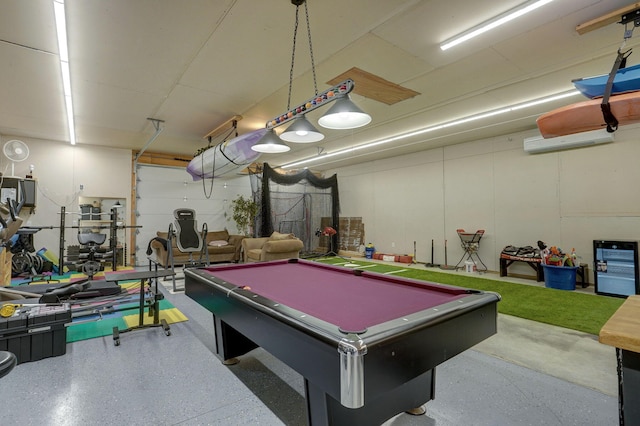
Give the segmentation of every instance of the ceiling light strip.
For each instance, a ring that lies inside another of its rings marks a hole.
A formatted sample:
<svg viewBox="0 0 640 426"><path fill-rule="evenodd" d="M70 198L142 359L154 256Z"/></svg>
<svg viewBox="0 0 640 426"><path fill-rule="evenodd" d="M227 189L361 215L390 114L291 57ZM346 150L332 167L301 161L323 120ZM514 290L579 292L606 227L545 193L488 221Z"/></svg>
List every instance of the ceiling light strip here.
<svg viewBox="0 0 640 426"><path fill-rule="evenodd" d="M551 2L552 0L538 0L536 1L530 1L502 14L497 16L470 30L464 32L446 41L440 45L441 50L446 50L471 39L486 32L496 28L508 22L532 11Z"/></svg>
<svg viewBox="0 0 640 426"><path fill-rule="evenodd" d="M571 90L553 95L521 103L516 104L502 108L479 113L451 121L431 126L395 136L331 152L321 154L301 160L286 164L281 166L281 168L290 168L314 162L318 160L345 154L405 139L427 133L448 128L491 117L559 100L580 94L578 90Z"/></svg>
<svg viewBox="0 0 640 426"><path fill-rule="evenodd" d="M73 106L71 91L71 85L69 64L65 9L64 0L54 0L53 2L56 25L57 37L61 70L66 111L69 136L69 142L74 146L76 141Z"/></svg>

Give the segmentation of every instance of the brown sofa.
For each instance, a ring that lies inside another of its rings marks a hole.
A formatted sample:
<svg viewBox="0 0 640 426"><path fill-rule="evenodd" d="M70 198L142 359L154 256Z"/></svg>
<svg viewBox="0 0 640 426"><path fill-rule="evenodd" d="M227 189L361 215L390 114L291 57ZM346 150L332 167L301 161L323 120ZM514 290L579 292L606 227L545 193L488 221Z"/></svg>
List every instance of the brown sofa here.
<svg viewBox="0 0 640 426"><path fill-rule="evenodd" d="M210 263L221 262L238 262L241 256L242 240L246 237L239 235L230 235L227 230L221 231L211 231L206 234L206 244ZM157 262L165 268L171 267L171 263L168 257L168 251L166 246L166 242L168 233L157 231L157 237L151 240L148 247L155 256ZM190 260L189 253L181 252L178 248L176 242L176 238L172 238L173 265L181 265L188 264ZM200 258L200 254L196 252L192 254L192 258L196 261Z"/></svg>
<svg viewBox="0 0 640 426"><path fill-rule="evenodd" d="M300 252L304 246L303 242L292 234L282 234L275 231L270 237L250 238L246 238L242 240L243 258L245 263L281 259L298 258Z"/></svg>

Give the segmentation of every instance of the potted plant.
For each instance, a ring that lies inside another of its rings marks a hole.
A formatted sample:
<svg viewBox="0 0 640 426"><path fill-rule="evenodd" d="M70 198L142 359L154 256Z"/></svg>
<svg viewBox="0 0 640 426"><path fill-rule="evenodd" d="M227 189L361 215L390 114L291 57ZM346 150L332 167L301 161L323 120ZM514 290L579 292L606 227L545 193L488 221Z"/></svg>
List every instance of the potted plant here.
<svg viewBox="0 0 640 426"><path fill-rule="evenodd" d="M259 205L250 198L244 198L241 194L237 198L231 201L232 218L235 222L239 232L246 236L250 236L253 232L253 225L259 210ZM227 218L227 220L231 220L231 218Z"/></svg>

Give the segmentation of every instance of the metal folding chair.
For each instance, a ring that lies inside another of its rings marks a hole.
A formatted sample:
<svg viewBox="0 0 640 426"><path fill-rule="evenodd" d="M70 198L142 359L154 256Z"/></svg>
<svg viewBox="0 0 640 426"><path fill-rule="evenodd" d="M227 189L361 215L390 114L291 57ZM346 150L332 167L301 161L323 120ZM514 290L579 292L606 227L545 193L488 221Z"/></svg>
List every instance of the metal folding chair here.
<svg viewBox="0 0 640 426"><path fill-rule="evenodd" d="M457 229L457 233L461 241L461 245L464 251L463 255L460 260L456 265L457 269L460 265L467 260L473 262L477 271L485 271L489 268L483 263L478 254L480 240L484 234L485 230L478 230L474 233L468 233L463 229ZM482 264L482 268L478 266Z"/></svg>

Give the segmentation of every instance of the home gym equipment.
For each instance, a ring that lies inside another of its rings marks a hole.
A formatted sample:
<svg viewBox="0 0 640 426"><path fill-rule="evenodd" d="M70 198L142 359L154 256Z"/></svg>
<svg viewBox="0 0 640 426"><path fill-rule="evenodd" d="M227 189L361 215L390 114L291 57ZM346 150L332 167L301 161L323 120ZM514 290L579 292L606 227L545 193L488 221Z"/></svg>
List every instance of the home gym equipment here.
<svg viewBox="0 0 640 426"><path fill-rule="evenodd" d="M81 233L79 232L77 236L81 247L78 256L79 261L81 265L81 271L92 280L94 275L103 269L102 264L105 258L111 257L113 253L101 248L102 245L106 240L107 235L94 232Z"/></svg>
<svg viewBox="0 0 640 426"><path fill-rule="evenodd" d="M199 230L196 218L196 212L192 209L183 208L174 210L175 223L170 223L167 232L167 256L168 262L167 269L171 274L163 275L167 280L170 275L172 282L172 286L174 293L178 290L175 282L185 277L176 277L173 249L173 244L174 238L177 247L181 252L189 254L188 262L183 266L187 267L205 266L210 264L208 248L206 244L208 229L207 223L203 223ZM159 264L155 261L150 259L156 269ZM197 252L198 258L193 257Z"/></svg>
<svg viewBox="0 0 640 426"><path fill-rule="evenodd" d="M140 329L154 327L162 327L166 336L171 336L170 327L164 318L160 320L159 315L160 310L159 303L165 297L158 289L158 281L160 277L167 277L175 275L174 271L168 270L159 270L155 267L147 271L140 271L118 274L109 276L108 280L117 283L121 281L136 280L140 280L140 287L139 310L138 317L139 321L137 326L132 326L122 330L115 326L112 331L115 346L120 346L120 334ZM153 322L145 324L144 320L145 314L145 307L148 307L148 315L153 317ZM148 284L148 290L145 286L145 280ZM144 297L148 292L148 298Z"/></svg>
<svg viewBox="0 0 640 426"><path fill-rule="evenodd" d="M195 210L186 208L174 210L175 224L175 235L177 246L181 252L189 253L189 264L194 265L209 264L208 251L205 246L206 237L208 230L207 224L203 223L201 231L198 229ZM193 258L193 253L199 253L199 257L197 261Z"/></svg>

